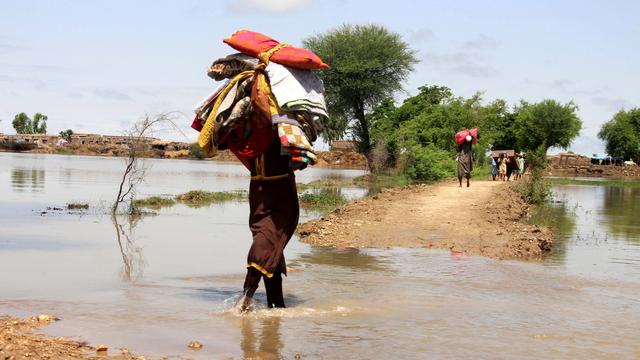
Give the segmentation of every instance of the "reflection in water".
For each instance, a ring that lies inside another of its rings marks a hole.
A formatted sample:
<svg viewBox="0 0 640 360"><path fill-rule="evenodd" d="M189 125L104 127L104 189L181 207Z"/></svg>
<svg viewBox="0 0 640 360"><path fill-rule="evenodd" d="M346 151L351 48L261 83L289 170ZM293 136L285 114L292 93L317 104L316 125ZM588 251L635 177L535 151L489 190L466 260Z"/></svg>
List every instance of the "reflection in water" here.
<svg viewBox="0 0 640 360"><path fill-rule="evenodd" d="M300 262L313 264L337 266L354 267L361 269L381 271L389 270L386 265L386 261L369 254L364 250L350 248L342 250L338 250L315 247L311 247L308 253L301 254L298 258Z"/></svg>
<svg viewBox="0 0 640 360"><path fill-rule="evenodd" d="M40 191L44 190L45 178L45 171L41 169L29 169L13 168L11 174L12 188L16 191L21 192L28 188L32 191Z"/></svg>
<svg viewBox="0 0 640 360"><path fill-rule="evenodd" d="M241 330L242 338L240 344L243 354L243 359L282 359L281 352L283 345L281 338L280 329L281 318L276 316L257 319L250 316L243 316L241 319ZM258 334L254 329L255 322L260 322L260 329Z"/></svg>
<svg viewBox="0 0 640 360"><path fill-rule="evenodd" d="M141 218L140 216L124 215L127 226L126 228L120 223L117 215L112 215L111 219L116 232L116 237L122 258L123 265L121 273L122 278L127 281L136 281L142 277L145 264L141 247L137 246L135 243L135 229Z"/></svg>
<svg viewBox="0 0 640 360"><path fill-rule="evenodd" d="M556 240L552 249L555 259L561 261L565 260L568 249L568 235L574 233L576 226L576 207L568 205L568 200L564 199L556 203L551 203L538 207L530 222L537 225L551 227L556 235Z"/></svg>
<svg viewBox="0 0 640 360"><path fill-rule="evenodd" d="M605 223L613 235L621 237L630 242L640 243L640 239L638 233L640 206L640 188L612 187L605 187L603 202L603 214L605 219Z"/></svg>

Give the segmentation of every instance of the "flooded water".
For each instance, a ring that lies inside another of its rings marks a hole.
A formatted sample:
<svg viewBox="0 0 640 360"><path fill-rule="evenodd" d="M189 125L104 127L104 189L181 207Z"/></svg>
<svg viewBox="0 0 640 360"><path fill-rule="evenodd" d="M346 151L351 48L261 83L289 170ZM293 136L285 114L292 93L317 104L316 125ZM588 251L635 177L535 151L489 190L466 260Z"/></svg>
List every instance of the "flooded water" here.
<svg viewBox="0 0 640 360"><path fill-rule="evenodd" d="M248 203L241 201L198 208L177 205L131 223L124 220L115 225L104 212L115 193L115 187L123 165L120 159L104 158L27 155L0 153L0 313L24 316L48 312L63 319L44 330L49 334L75 336L93 343L108 343L113 350L123 346L152 358L238 359L247 358L359 359L480 358L640 358L640 230L638 220L640 189L576 186L556 187L558 202L544 210L546 221L554 220L560 234L553 257L542 263L491 260L479 257L452 257L448 252L428 249L357 249L341 250L312 248L293 239L285 252L292 271L284 281L287 310L260 309L249 316L239 316L230 311L241 290L246 254L251 241L248 226ZM147 182L140 188L140 195L174 195L194 189L215 190L247 189L246 171L236 164L192 161L152 160ZM355 177L360 171L311 169L298 173L298 183L329 177ZM46 210L73 202L88 202L92 207L85 213ZM204 348L196 352L185 346L191 339L204 343ZM366 189L344 189L349 196L362 196ZM257 302L265 303L262 286L258 291Z"/></svg>

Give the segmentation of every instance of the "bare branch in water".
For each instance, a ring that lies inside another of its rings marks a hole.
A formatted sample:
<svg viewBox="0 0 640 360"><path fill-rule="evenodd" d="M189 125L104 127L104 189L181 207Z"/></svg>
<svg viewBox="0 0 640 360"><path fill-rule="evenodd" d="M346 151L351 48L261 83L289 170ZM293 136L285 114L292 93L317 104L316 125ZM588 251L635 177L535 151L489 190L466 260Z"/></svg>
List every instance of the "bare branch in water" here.
<svg viewBox="0 0 640 360"><path fill-rule="evenodd" d="M180 131L173 119L173 113L162 113L154 117L146 116L141 120L133 124L132 128L124 134L127 138L128 155L126 159L126 166L121 180L119 184L117 196L111 210L112 215L116 214L122 205L129 204L128 213L132 214L136 212L133 202L135 197L137 185L143 182L148 168L141 159L145 153L150 150L150 142L155 129L163 125L167 125L174 129Z"/></svg>

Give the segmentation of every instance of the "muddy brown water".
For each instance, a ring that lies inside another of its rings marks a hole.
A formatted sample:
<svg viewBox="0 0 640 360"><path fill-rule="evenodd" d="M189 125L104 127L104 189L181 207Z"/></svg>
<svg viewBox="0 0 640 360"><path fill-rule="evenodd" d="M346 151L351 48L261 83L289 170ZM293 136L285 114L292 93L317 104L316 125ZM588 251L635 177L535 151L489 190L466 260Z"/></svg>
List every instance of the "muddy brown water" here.
<svg viewBox="0 0 640 360"><path fill-rule="evenodd" d="M428 249L359 249L343 250L312 248L293 239L285 254L293 270L285 281L285 299L290 307L283 310L260 309L250 316L237 316L231 309L243 283L245 255L250 243L247 202L239 201L199 208L178 205L132 224L122 220L119 244L112 219L102 214L113 195L122 166L121 159L0 153L0 314L23 316L49 312L63 319L43 331L48 334L74 337L95 343L108 343L113 350L122 347L153 357L209 359L244 358L350 358L358 359L479 358L640 358L640 272L640 189L584 186L555 187L557 201L541 211L535 221L555 224L559 236L554 254L545 262L498 261L477 257L452 257L448 252ZM151 172L139 195L175 195L192 189L219 190L247 189L248 183L244 168L235 164L191 161L151 160ZM354 177L361 171L310 169L298 174L299 183L329 177ZM92 207L86 212L67 213L46 208L63 207L70 202L88 202ZM199 340L205 347L195 352L185 346L191 340ZM351 197L363 196L366 189L343 189ZM265 302L262 286L257 294L258 302ZM318 215L305 212L306 219Z"/></svg>

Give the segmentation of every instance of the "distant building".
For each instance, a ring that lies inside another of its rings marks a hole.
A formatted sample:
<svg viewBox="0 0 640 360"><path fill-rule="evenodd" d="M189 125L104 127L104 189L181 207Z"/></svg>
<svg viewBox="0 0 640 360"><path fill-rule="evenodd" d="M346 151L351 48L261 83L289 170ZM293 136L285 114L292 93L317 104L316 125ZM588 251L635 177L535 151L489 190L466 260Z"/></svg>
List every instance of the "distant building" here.
<svg viewBox="0 0 640 360"><path fill-rule="evenodd" d="M121 145L130 142L130 138L126 136L100 135L94 134L73 133L70 138L70 144L75 145L107 145L111 144L116 145ZM58 135L48 134L20 134L12 135L0 134L0 141L13 142L22 142L35 144L40 146L45 145L57 145L62 138ZM140 139L141 142L149 143L160 140L159 139L150 137L145 137Z"/></svg>

